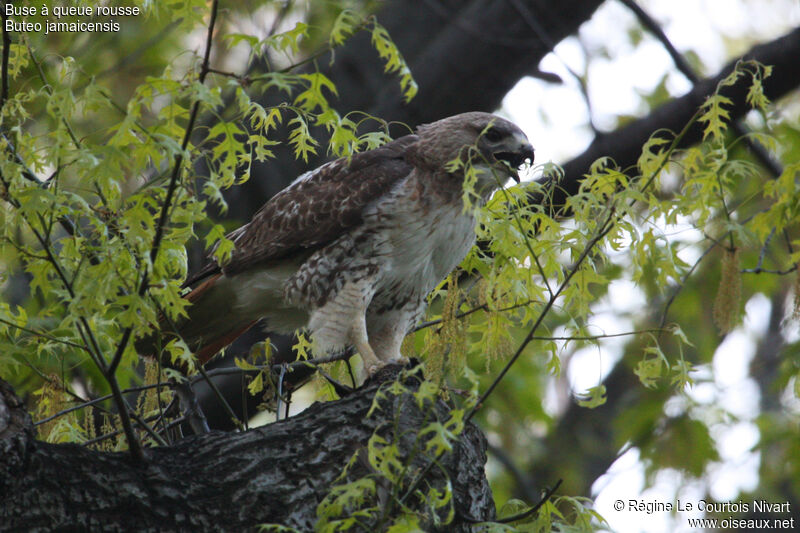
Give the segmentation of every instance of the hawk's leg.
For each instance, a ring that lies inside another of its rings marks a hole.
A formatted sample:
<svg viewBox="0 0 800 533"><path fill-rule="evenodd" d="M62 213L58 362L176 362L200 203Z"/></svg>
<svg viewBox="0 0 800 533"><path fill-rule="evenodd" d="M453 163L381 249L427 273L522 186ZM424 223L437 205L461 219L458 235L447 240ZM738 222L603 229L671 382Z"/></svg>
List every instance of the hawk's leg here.
<svg viewBox="0 0 800 533"><path fill-rule="evenodd" d="M367 327L370 343L377 357L383 364L394 363L405 365L410 361L401 353L401 345L409 329L409 324L415 324L421 314L422 304L412 301L405 307L382 313L374 312L368 315Z"/></svg>
<svg viewBox="0 0 800 533"><path fill-rule="evenodd" d="M356 317L352 327L351 334L352 342L356 349L361 355L367 375L370 376L378 369L385 364L378 358L370 345L367 332L365 315L361 314Z"/></svg>
<svg viewBox="0 0 800 533"><path fill-rule="evenodd" d="M410 361L403 356L400 350L405 334L403 327L404 323L400 324L391 324L376 332L372 332L371 339L371 343L375 350L376 357L380 360L382 365L393 363L404 365Z"/></svg>
<svg viewBox="0 0 800 533"><path fill-rule="evenodd" d="M363 278L357 281L347 283L322 306L312 311L309 322L309 329L316 347L320 352L327 353L339 351L352 345L361 355L367 375L371 375L385 364L378 358L369 341L365 317L368 305L374 290L374 285L370 278Z"/></svg>

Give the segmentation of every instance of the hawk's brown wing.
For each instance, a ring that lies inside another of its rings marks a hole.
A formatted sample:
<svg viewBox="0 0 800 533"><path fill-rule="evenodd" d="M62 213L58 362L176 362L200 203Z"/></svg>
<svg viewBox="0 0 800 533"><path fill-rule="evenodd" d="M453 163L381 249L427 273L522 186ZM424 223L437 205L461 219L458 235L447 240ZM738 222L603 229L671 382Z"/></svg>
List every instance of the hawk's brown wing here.
<svg viewBox="0 0 800 533"><path fill-rule="evenodd" d="M393 185L410 173L413 167L406 157L407 149L417 141L417 135L407 135L376 149L359 153L327 163L310 172L270 199L253 217L249 223L227 235L236 244L230 261L221 267L212 262L186 282L187 286L221 271L229 276L244 271L260 263L283 258L295 253L320 247L333 241L346 230L360 224L364 207L389 191Z"/></svg>

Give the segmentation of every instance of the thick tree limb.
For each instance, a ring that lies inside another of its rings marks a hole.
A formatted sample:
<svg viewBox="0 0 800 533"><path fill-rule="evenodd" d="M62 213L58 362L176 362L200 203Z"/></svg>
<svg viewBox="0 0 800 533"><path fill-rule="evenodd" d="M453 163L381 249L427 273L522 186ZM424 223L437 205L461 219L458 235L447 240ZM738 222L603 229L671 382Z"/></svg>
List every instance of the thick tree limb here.
<svg viewBox="0 0 800 533"><path fill-rule="evenodd" d="M632 122L612 132L598 136L581 155L562 165L565 177L554 187L551 205L557 207L563 205L566 198L576 193L584 176L594 161L601 157L610 156L621 169L636 164L643 145L656 130L665 129L676 132L681 130L716 87L735 67L738 60L731 62L716 75L699 81L686 95L674 99L654 110L647 116ZM763 64L774 66L772 76L764 80L764 91L769 98L775 100L796 89L800 84L800 62L796 61L800 54L800 27L773 41L756 46L739 59L753 59ZM751 81L743 76L734 86L725 88L721 93L734 102L729 109L731 120L738 120L750 110L745 97ZM685 137L681 146L691 146L702 139L702 127L696 124ZM537 198L535 202L542 202L541 198ZM551 178L545 178L547 184Z"/></svg>
<svg viewBox="0 0 800 533"><path fill-rule="evenodd" d="M393 424L396 416L401 454L408 453L426 416L447 420L448 407L442 403L419 410L413 398L401 404L398 396L381 402L382 408L367 416L379 385L368 385L342 400L315 404L296 417L243 433L212 433L184 439L173 446L147 449L145 464L137 466L128 454L98 452L73 444L55 445L34 441L30 417L7 383L0 381L0 529L27 531L47 530L136 531L175 530L207 531L244 531L263 523L276 523L308 531L317 520L316 509L355 452L365 449L375 430L391 442ZM467 530L470 522L494 519L494 505L484 473L486 441L475 426L467 426L453 452L444 456L441 463L453 484L456 521L447 531ZM369 462L359 459L349 472L357 478L370 472ZM444 481L441 469L433 468L425 482L441 487Z"/></svg>

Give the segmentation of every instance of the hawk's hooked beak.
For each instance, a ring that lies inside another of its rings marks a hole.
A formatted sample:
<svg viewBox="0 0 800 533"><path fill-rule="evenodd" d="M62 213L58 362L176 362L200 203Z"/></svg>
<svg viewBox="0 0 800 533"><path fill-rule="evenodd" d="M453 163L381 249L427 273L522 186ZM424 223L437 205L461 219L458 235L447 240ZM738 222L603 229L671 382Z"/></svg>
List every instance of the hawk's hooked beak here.
<svg viewBox="0 0 800 533"><path fill-rule="evenodd" d="M533 164L534 160L534 149L525 136L521 134L516 134L510 140L505 148L492 153L496 160L504 162L510 169L511 176L517 183L521 183L518 173L518 168L526 162Z"/></svg>

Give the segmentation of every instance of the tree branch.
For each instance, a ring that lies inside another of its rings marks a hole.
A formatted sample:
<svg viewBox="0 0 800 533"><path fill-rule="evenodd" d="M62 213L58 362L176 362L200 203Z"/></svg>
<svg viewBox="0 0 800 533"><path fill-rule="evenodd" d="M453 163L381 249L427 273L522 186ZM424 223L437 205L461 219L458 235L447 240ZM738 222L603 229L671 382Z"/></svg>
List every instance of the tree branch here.
<svg viewBox="0 0 800 533"><path fill-rule="evenodd" d="M0 90L0 111L3 108L8 98L9 92L9 82L8 78L9 62L11 41L5 26L6 17L5 13L5 9L3 9L1 18L3 23L2 34L2 42L3 46L2 57L2 63L0 66L0 74L2 86Z"/></svg>
<svg viewBox="0 0 800 533"><path fill-rule="evenodd" d="M196 99L193 104L181 145L181 151L176 155L172 174L167 189L167 193L156 225L154 238L150 253L150 265L155 265L160 248L173 197L175 193L182 169L185 153L199 113L200 100ZM213 33L217 15L218 0L213 0L207 34L203 60L198 78L200 83L204 83L209 71L209 62ZM109 371L113 375L121 360L132 333L132 327L128 326L124 331L115 353L109 366ZM149 287L149 270L145 268L138 291L139 297L143 297Z"/></svg>
<svg viewBox="0 0 800 533"><path fill-rule="evenodd" d="M594 161L601 157L610 156L621 169L635 164L641 154L641 148L653 132L660 129L679 131L709 95L713 93L719 82L727 76L741 59L751 59L774 67L773 75L763 81L765 94L772 100L777 99L800 86L800 62L795 60L800 54L800 27L789 33L768 43L757 45L741 58L731 62L714 76L701 80L684 96L674 99L654 110L647 116L632 122L612 132L598 136L582 154L562 165L564 176L559 182L549 176L542 179L541 183L552 190L552 199L546 200L540 196L532 198L532 202L545 204L557 213L563 206L566 198L577 192L584 175ZM733 86L724 88L720 93L731 99L733 103L728 109L732 122L741 117L750 110L745 98L749 85L747 79L743 78ZM697 143L702 137L702 127L696 125L687 132L679 148Z"/></svg>
<svg viewBox="0 0 800 533"><path fill-rule="evenodd" d="M138 530L244 531L265 523L279 524L305 531L314 529L318 505L334 485L341 483L340 473L355 455L366 454L368 442L375 432L398 445L398 461L409 457L409 442L415 442L422 421L433 416L447 420L451 407L440 401L421 409L412 395L380 400L380 408L369 414L380 384L371 384L338 401L315 404L296 417L244 433L212 433L184 439L173 446L151 449L146 465L135 465L126 454L98 452L79 446L50 444L33 441L31 421L21 402L6 383L0 380L0 496L0 512L4 527L16 530L37 528L69 530L113 529ZM494 520L494 506L484 472L486 441L475 426L467 424L459 443L439 462L445 471L436 470L424 480L433 487L443 488L447 478L452 485L455 521L446 527L448 531L468 531L472 520ZM356 459L349 466L347 475L356 478L376 475L366 460ZM425 503L411 497L406 503L411 512L426 513Z"/></svg>
<svg viewBox="0 0 800 533"><path fill-rule="evenodd" d="M684 56L678 51L656 21L640 6L633 0L618 0L632 11L639 21L664 47L672 59L676 67L686 78L694 84L699 83L700 79ZM735 134L743 138L745 143L760 163L775 177L782 175L783 169L779 162L774 159L764 147L751 137L746 136L748 132L745 127L734 120L731 127Z"/></svg>

